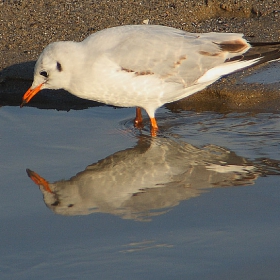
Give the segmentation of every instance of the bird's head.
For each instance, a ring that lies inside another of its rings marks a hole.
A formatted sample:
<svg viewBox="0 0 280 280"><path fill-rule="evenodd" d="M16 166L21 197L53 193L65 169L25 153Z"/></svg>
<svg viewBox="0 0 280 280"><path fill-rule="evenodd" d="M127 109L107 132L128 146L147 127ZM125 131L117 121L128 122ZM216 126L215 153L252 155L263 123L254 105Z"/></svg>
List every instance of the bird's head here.
<svg viewBox="0 0 280 280"><path fill-rule="evenodd" d="M30 101L40 90L45 89L59 89L63 88L66 89L69 84L71 77L71 73L69 70L69 65L71 65L71 51L73 48L74 42L56 42L48 45L43 51L39 57L35 65L33 82L31 86L24 95L22 99L21 107Z"/></svg>

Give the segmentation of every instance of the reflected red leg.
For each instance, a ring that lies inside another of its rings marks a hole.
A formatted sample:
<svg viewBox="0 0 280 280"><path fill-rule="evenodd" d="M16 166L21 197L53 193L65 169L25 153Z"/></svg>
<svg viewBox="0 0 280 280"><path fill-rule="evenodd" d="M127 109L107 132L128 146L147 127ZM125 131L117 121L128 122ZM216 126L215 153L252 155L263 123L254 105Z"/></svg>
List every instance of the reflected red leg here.
<svg viewBox="0 0 280 280"><path fill-rule="evenodd" d="M151 118L150 120L151 124L151 136L155 137L156 135L157 137L158 126L155 118Z"/></svg>

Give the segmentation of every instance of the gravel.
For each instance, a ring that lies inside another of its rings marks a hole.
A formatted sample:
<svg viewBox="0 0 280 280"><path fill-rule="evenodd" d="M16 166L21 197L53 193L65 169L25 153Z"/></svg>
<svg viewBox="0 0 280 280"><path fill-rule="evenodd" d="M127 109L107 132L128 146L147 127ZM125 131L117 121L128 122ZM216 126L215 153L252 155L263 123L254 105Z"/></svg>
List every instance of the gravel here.
<svg viewBox="0 0 280 280"><path fill-rule="evenodd" d="M190 0L180 1L132 0L124 1L120 0L62 1L52 0L48 1L36 0L31 1L19 0L0 0L0 72L0 105L14 105L19 104L22 95L31 83L34 62L42 51L45 46L54 41L68 40L81 41L90 34L108 27L130 24L141 24L145 23L166 25L192 32L206 32L210 31L223 32L242 32L249 41L280 41L280 11L279 0ZM267 86L246 85L235 82L241 80L243 73L233 76L229 79L223 79L207 90L188 99L189 103L200 103L208 98L222 104L229 100L231 95L234 101L228 102L226 107L235 110L248 107L242 100L242 96L254 100L256 104L264 104L268 109L278 110L279 98L279 83ZM36 107L49 97L50 103L44 106L60 108L83 108L97 104L86 101L81 101L61 91L62 98L53 98L53 93L48 91L37 99ZM254 89L259 91L249 98L248 92ZM196 109L198 105L187 109ZM266 101L273 100L272 104ZM237 89L241 94L236 94ZM80 101L81 107L77 105Z"/></svg>

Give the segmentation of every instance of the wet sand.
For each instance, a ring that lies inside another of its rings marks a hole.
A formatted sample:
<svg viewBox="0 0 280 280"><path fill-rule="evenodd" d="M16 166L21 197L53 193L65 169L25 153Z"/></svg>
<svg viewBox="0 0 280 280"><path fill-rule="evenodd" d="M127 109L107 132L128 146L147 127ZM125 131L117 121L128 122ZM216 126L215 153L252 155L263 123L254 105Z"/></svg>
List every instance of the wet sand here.
<svg viewBox="0 0 280 280"><path fill-rule="evenodd" d="M1 43L0 62L0 106L9 105L19 105L22 96L31 83L33 76L33 67L38 56L46 45L53 41L68 40L81 41L90 34L108 27L129 24L141 24L148 20L150 24L160 24L182 29L191 32L206 32L210 31L223 32L242 32L249 41L280 41L280 11L278 1L273 0L261 1L256 0L238 1L219 1L215 0L167 1L74 1L68 2L46 1L1 1L0 3L0 37ZM265 68L259 66L241 72L222 79L205 90L175 104L168 105L169 109L176 110L184 109L201 111L208 110L228 111L235 110L278 111L280 100L280 81L268 84L258 83L244 83L243 78L253 73L261 71ZM42 108L54 108L62 110L81 109L98 105L97 103L78 99L63 91L59 94L46 90L36 96L30 105ZM279 71L279 62L275 62L271 67L275 67L275 71Z"/></svg>

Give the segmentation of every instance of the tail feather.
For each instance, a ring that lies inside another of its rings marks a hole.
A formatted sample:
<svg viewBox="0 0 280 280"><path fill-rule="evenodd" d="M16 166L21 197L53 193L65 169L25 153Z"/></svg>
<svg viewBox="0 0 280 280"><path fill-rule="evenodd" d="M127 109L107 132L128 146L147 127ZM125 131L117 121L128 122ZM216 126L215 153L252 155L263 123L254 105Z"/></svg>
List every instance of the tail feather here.
<svg viewBox="0 0 280 280"><path fill-rule="evenodd" d="M256 47L260 46L261 47L276 46L280 47L280 42L249 42L249 43L252 47Z"/></svg>
<svg viewBox="0 0 280 280"><path fill-rule="evenodd" d="M226 61L227 62L240 61L244 61L255 60L255 62L251 65L256 65L271 61L277 60L280 59L280 42L270 42L266 43L260 42L253 43L255 42L250 42L251 47L247 52L242 55L231 58Z"/></svg>
<svg viewBox="0 0 280 280"><path fill-rule="evenodd" d="M251 48L247 51L241 55L238 55L234 57L227 59L224 64L214 67L209 70L201 77L197 81L197 83L206 83L210 81L214 81L221 77L259 64L280 59L280 42L272 42L270 43L250 43Z"/></svg>

